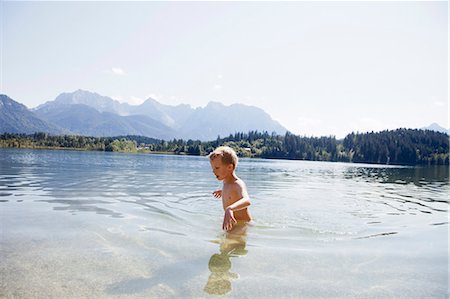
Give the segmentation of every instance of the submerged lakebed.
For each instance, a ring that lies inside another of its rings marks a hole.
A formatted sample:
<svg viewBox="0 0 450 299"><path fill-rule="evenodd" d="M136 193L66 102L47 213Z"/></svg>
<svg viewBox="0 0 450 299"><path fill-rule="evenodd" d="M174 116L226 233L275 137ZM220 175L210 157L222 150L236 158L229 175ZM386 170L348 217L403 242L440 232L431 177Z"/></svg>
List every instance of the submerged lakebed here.
<svg viewBox="0 0 450 299"><path fill-rule="evenodd" d="M448 278L449 167L410 167L299 161L241 159L236 172L247 184L252 203L250 208L255 222L240 233L226 234L221 230L223 212L220 201L210 194L221 185L212 174L207 157L15 149L0 149L0 219L2 228L0 254L0 298L204 298L220 296L234 298L447 298L449 294Z"/></svg>

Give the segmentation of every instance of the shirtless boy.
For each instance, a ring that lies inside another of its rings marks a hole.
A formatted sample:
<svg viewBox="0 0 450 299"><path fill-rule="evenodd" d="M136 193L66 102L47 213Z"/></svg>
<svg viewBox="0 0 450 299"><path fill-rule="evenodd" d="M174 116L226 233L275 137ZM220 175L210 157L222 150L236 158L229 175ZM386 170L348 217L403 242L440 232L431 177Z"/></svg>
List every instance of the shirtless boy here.
<svg viewBox="0 0 450 299"><path fill-rule="evenodd" d="M230 231L237 222L249 223L252 219L248 209L250 202L245 183L241 179L236 176L235 171L238 161L237 155L233 149L227 146L222 146L215 149L209 156L211 166L214 174L218 180L223 181L223 189L214 191L213 196L217 198L222 197L223 208L225 212L223 223L223 230Z"/></svg>

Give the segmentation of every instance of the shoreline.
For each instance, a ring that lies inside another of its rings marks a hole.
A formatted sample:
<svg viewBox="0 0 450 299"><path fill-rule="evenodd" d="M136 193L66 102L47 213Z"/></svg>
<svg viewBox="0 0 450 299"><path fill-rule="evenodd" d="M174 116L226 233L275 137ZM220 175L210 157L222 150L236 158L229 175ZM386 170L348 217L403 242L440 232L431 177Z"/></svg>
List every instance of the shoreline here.
<svg viewBox="0 0 450 299"><path fill-rule="evenodd" d="M218 145L226 145L234 148L239 157L285 160L362 163L378 165L403 165L414 166L449 165L450 161L449 146L449 136L442 133L424 130L402 129L372 133L351 133L343 140L337 140L333 137L302 137L287 133L283 136L257 132L239 133L212 141L208 141L175 139L167 141L132 135L111 137L99 137L72 135L61 135L55 136L44 133L24 134L5 133L0 136L0 147L61 150L120 152L177 155L204 156L214 150Z"/></svg>
<svg viewBox="0 0 450 299"><path fill-rule="evenodd" d="M65 151L90 152L118 153L137 154L163 155L180 156L192 156L205 157L208 155L196 155L185 153L180 153L160 151L150 151L146 150L128 151L107 151L100 149L75 148L67 147L47 147L43 146L29 147L25 146L17 147L6 147L0 145L0 150L5 149L17 149L46 150L52 150L56 151L60 150ZM239 157L240 159L244 158L251 159L290 161L318 162L331 163L346 163L356 165L386 166L387 167L436 167L447 166L449 165L422 164L409 165L403 164L385 164L381 163L359 162L328 161L313 160L297 159L271 158L257 157Z"/></svg>

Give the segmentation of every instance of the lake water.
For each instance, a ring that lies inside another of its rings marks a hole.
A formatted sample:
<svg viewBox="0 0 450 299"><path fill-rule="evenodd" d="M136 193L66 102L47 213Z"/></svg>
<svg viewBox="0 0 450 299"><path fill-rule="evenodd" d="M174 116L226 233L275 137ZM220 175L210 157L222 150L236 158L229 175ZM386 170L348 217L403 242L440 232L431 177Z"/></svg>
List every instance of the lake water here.
<svg viewBox="0 0 450 299"><path fill-rule="evenodd" d="M224 234L221 229L223 211L220 202L210 193L221 186L212 174L206 157L62 151L0 149L0 215L1 219L0 298L206 298L219 296L229 298L448 298L449 176L449 167L416 168L338 163L245 159L240 160L236 173L247 183L252 203L253 225L233 234Z"/></svg>

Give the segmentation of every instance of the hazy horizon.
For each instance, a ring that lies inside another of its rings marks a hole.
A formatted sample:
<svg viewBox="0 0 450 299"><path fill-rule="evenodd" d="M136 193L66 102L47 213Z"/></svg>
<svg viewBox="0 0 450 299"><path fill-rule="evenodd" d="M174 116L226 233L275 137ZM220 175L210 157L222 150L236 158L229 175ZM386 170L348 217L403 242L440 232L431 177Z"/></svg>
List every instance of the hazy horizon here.
<svg viewBox="0 0 450 299"><path fill-rule="evenodd" d="M236 103L259 107L292 132L299 135L342 137L349 133L401 128L422 128L434 123L449 129L448 111L448 2L171 2L26 2L2 1L1 30L1 69L0 92L31 108L55 99L61 93L83 89L130 104L139 104L150 97L166 105L188 104L194 107L204 107L210 100L229 105Z"/></svg>

